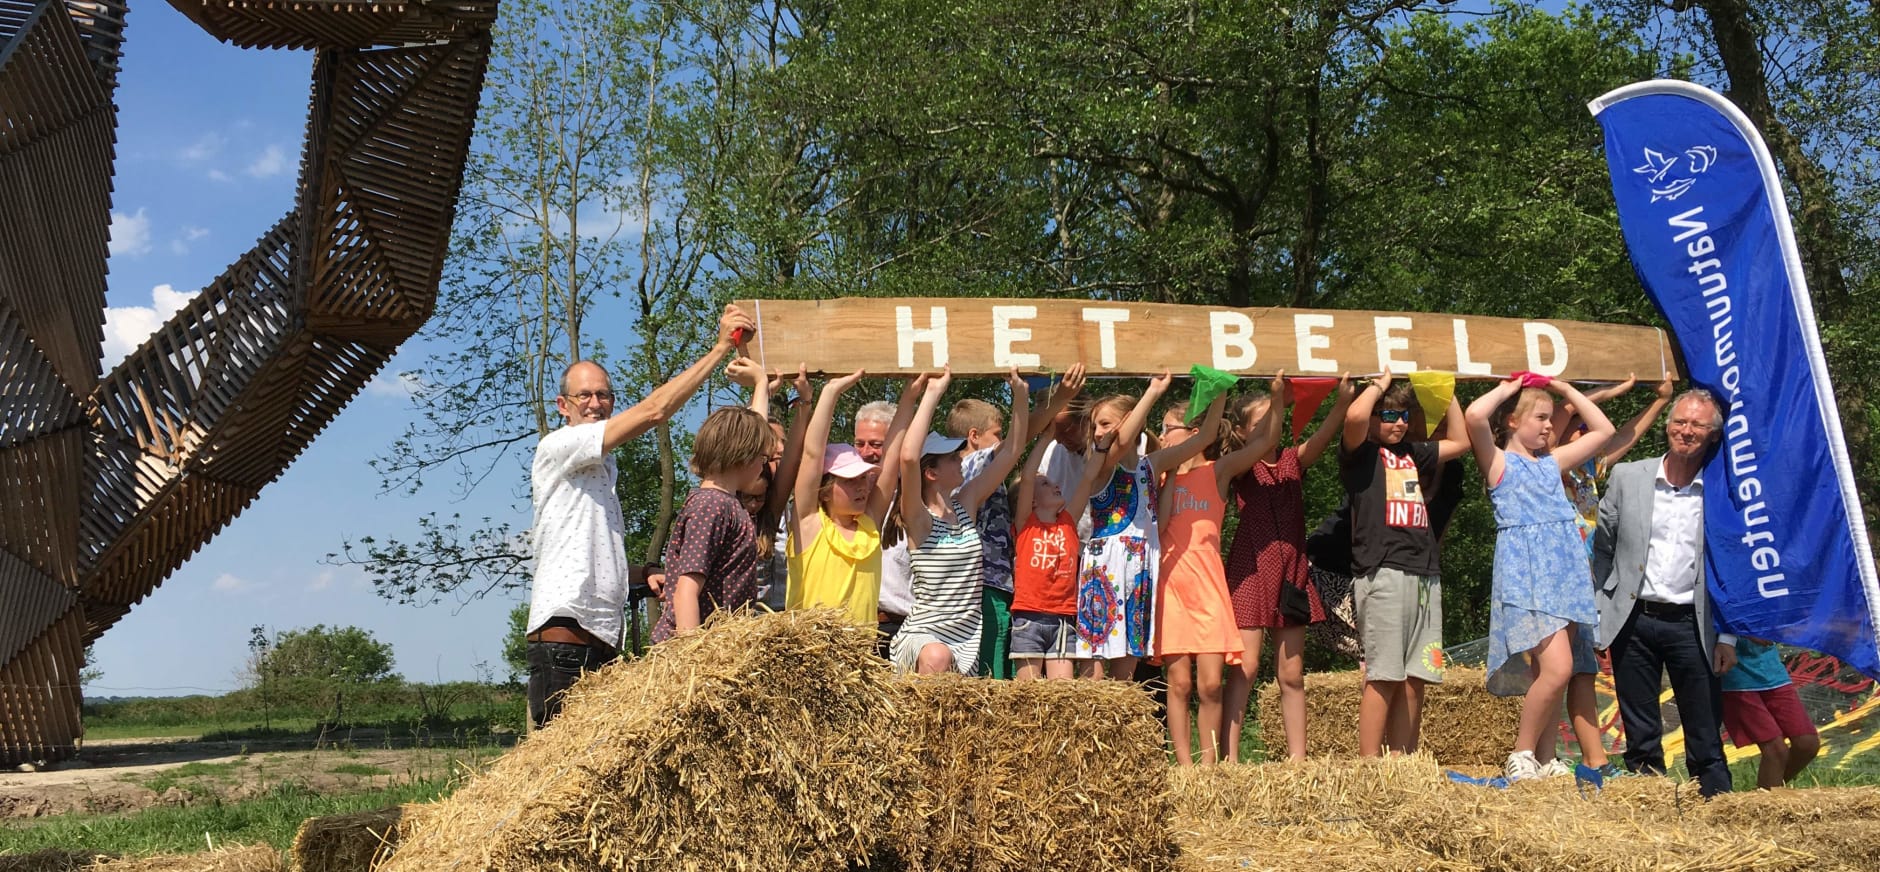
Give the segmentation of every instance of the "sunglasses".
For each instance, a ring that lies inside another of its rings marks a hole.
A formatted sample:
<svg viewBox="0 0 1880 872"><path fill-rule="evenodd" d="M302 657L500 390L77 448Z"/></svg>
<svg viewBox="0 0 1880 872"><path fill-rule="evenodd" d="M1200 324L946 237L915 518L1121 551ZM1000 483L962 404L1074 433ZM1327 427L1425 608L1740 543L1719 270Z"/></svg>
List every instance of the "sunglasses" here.
<svg viewBox="0 0 1880 872"><path fill-rule="evenodd" d="M1376 412L1384 423L1400 423L1407 422L1410 414L1409 410L1397 409L1383 409Z"/></svg>

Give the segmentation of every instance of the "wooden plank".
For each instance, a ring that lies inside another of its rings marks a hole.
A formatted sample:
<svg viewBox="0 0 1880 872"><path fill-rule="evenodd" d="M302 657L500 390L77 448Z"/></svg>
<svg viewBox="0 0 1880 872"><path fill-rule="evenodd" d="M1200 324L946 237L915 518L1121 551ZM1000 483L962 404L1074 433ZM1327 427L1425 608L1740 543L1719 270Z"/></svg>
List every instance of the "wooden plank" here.
<svg viewBox="0 0 1880 872"><path fill-rule="evenodd" d="M759 330L746 349L768 367L790 369L801 363L820 373L840 373L863 369L874 374L907 374L949 365L956 374L993 375L1016 365L1021 371L1061 371L1081 360L1092 375L1143 376L1170 370L1181 374L1195 363L1249 375L1270 375L1280 369L1297 376L1377 373L1387 366L1398 374L1417 370L1455 372L1459 378L1489 379L1526 369L1582 381L1657 380L1680 372L1669 338L1657 328L1557 320L1528 320L1434 313L1222 307L1050 299L943 298L844 298L829 300L745 300L738 303L758 321Z"/></svg>

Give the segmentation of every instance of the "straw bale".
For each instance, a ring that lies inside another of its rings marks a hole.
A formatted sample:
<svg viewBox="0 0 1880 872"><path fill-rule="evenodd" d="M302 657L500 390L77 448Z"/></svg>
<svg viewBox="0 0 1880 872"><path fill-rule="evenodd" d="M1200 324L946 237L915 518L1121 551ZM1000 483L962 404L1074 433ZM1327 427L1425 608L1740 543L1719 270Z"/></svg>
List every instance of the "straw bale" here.
<svg viewBox="0 0 1880 872"><path fill-rule="evenodd" d="M1457 860L1438 856L1373 829L1368 823L1380 810L1413 800L1428 787L1428 762L1417 758L1390 758L1378 760L1314 760L1253 766L1233 764L1178 770L1171 776L1174 833L1182 852L1180 867L1185 870L1333 870L1337 872L1398 872L1403 869L1430 872L1466 872L1476 867Z"/></svg>
<svg viewBox="0 0 1880 872"><path fill-rule="evenodd" d="M97 852L60 849L46 849L25 854L13 855L0 855L0 872L73 872L88 868L98 860L111 856Z"/></svg>
<svg viewBox="0 0 1880 872"><path fill-rule="evenodd" d="M1429 755L1381 760L1319 760L1258 766L1227 766L1213 772L1178 772L1171 780L1176 829L1185 869L1267 868L1274 869L1328 868L1367 872L1395 869L1563 872L1570 870L1769 872L1871 867L1855 860L1746 829L1711 823L1693 786L1662 778L1620 779L1600 791L1581 791L1569 778L1525 782L1504 790L1453 783Z"/></svg>
<svg viewBox="0 0 1880 872"><path fill-rule="evenodd" d="M1445 682L1426 686L1419 748L1447 766L1500 766L1512 748L1518 726L1520 699L1496 697L1486 691L1484 670L1453 666L1446 669ZM1361 672L1349 672L1311 673L1306 676L1307 724L1307 747L1309 755L1357 756L1358 709L1362 686ZM1269 681L1258 694L1259 726L1266 749L1286 748L1279 708L1277 686Z"/></svg>
<svg viewBox="0 0 1880 872"><path fill-rule="evenodd" d="M298 872L368 872L389 857L397 843L398 825L404 809L401 805L368 811L310 818L299 828L292 846L291 855Z"/></svg>
<svg viewBox="0 0 1880 872"><path fill-rule="evenodd" d="M901 701L893 741L912 755L917 781L898 809L876 867L918 870L1165 869L1175 853L1168 831L1168 765L1152 700L1135 683L1075 681L1009 682L941 675L898 679L894 688Z"/></svg>
<svg viewBox="0 0 1880 872"><path fill-rule="evenodd" d="M569 692L562 714L441 802L407 807L399 849L381 868L385 872L554 869L574 870L837 869L862 863L911 776L883 748L892 748L887 731L897 718L889 671L874 651L874 629L851 626L833 611L797 611L777 614L715 617L705 629L656 646L640 660L614 664L584 678Z"/></svg>
<svg viewBox="0 0 1880 872"><path fill-rule="evenodd" d="M1765 791L1748 791L1725 794L1702 806L1698 815L1715 826L1752 832L1855 869L1880 869L1880 788L1852 787Z"/></svg>
<svg viewBox="0 0 1880 872"><path fill-rule="evenodd" d="M95 872L284 872L285 868L280 855L273 847L264 846L236 846L203 853L184 855L167 855L99 861L89 868Z"/></svg>

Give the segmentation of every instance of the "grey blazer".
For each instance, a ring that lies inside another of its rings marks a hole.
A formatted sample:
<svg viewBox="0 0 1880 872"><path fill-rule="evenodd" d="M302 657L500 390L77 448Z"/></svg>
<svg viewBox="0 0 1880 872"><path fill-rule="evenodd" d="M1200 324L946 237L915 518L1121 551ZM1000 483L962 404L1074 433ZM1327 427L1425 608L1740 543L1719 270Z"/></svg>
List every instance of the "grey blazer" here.
<svg viewBox="0 0 1880 872"><path fill-rule="evenodd" d="M1598 509L1598 522L1593 541L1593 571L1599 615L1598 649L1608 649L1632 614L1642 585L1652 527L1655 479L1663 457L1654 457L1619 464L1612 469ZM1709 663L1718 637L1708 601L1700 521L1698 576L1694 600L1695 614L1705 661Z"/></svg>

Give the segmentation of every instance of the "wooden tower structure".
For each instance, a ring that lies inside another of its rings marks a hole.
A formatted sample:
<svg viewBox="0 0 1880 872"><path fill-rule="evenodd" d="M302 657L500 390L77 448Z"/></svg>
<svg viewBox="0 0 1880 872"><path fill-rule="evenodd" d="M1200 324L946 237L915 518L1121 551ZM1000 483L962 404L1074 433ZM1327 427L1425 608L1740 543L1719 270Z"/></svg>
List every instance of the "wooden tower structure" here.
<svg viewBox="0 0 1880 872"><path fill-rule="evenodd" d="M113 371L100 370L116 110L112 102L127 9L122 0L0 0L0 766L70 757L81 734L78 676L84 648L140 602L276 478L431 314L488 54L496 0L170 0L209 33L239 47L308 49L315 52L308 125L294 208Z"/></svg>

